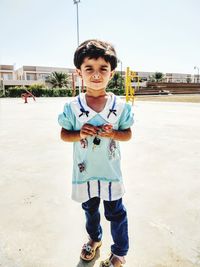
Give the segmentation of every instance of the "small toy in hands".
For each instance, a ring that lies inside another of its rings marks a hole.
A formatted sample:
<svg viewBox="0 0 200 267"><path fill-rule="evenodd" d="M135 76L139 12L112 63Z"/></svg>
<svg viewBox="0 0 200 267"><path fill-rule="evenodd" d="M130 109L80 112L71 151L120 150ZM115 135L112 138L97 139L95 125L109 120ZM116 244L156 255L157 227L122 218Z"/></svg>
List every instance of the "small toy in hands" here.
<svg viewBox="0 0 200 267"><path fill-rule="evenodd" d="M96 136L95 137L93 141L93 149L94 151L95 147L99 145L101 141L101 139Z"/></svg>
<svg viewBox="0 0 200 267"><path fill-rule="evenodd" d="M105 124L101 126L98 132L110 133L112 131L113 127L111 124ZM93 138L93 151L96 147L96 146L100 145L101 140L98 136L95 136L94 140Z"/></svg>
<svg viewBox="0 0 200 267"><path fill-rule="evenodd" d="M105 132L110 133L112 131L113 127L113 125L109 124L104 124L101 128L102 131Z"/></svg>

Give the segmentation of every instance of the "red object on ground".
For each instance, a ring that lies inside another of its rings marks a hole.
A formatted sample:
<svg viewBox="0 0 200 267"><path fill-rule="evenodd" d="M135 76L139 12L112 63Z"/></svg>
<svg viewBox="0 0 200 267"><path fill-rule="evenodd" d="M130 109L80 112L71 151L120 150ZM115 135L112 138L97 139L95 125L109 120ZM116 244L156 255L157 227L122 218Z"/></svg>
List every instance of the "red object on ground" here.
<svg viewBox="0 0 200 267"><path fill-rule="evenodd" d="M23 103L28 103L28 99L27 101L28 97L32 97L35 102L35 97L32 93L27 90L26 89L26 93L21 94L21 97L26 101Z"/></svg>

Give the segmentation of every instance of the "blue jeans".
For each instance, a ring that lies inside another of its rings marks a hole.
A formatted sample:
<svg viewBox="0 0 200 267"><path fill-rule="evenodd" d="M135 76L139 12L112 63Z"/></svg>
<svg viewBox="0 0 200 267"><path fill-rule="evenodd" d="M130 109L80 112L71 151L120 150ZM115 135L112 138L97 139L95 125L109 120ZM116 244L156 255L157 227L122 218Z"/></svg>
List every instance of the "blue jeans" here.
<svg viewBox="0 0 200 267"><path fill-rule="evenodd" d="M111 222L111 233L114 243L111 247L111 252L119 256L124 256L127 254L129 246L128 229L127 217L127 213L121 199L114 201L103 201L104 207L104 213L107 220ZM90 199L86 202L82 203L82 207L85 212L86 218L86 229L91 239L97 242L101 240L102 236L102 229L100 223L100 211L99 213L100 198L96 197Z"/></svg>

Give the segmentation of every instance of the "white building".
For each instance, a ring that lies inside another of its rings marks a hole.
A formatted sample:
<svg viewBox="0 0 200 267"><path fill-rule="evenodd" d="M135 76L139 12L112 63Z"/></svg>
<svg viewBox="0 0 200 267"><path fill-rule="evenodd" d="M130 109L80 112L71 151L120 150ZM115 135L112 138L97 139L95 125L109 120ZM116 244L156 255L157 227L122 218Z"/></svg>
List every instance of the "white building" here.
<svg viewBox="0 0 200 267"><path fill-rule="evenodd" d="M53 72L61 72L69 74L75 73L75 69L67 68L52 67L36 66L23 66L20 68L16 70L14 70L14 65L0 65L0 73L1 87L6 88L4 87L21 86L29 86L33 84L45 84L46 77L50 75Z"/></svg>
<svg viewBox="0 0 200 267"><path fill-rule="evenodd" d="M164 82L168 82L183 83L192 83L190 82L194 81L194 79L192 75L190 74L173 73L166 73L164 78Z"/></svg>
<svg viewBox="0 0 200 267"><path fill-rule="evenodd" d="M78 85L77 75L76 77L75 69L69 68L52 67L38 66L23 66L15 71L14 65L0 65L0 86L4 88L6 87L19 86L29 86L33 84L41 83L45 83L45 78L53 72L63 72L69 74L74 74L74 84ZM163 81L166 82L171 82L184 83L197 82L200 80L198 75L185 74L175 73L165 73ZM137 71L138 75L141 79L140 80L140 86L150 80L150 79L156 72L143 72ZM72 83L72 75L70 75L71 79ZM123 70L123 77L125 73Z"/></svg>

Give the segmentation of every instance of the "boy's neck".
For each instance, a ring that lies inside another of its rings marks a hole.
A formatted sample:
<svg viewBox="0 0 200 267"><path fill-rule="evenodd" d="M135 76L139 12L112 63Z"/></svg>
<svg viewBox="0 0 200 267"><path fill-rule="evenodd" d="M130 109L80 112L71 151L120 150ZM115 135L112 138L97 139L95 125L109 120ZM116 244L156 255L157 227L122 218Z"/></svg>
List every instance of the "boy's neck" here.
<svg viewBox="0 0 200 267"><path fill-rule="evenodd" d="M86 96L91 97L97 98L98 97L102 97L107 95L105 88L100 90L95 90L88 88L86 88Z"/></svg>
<svg viewBox="0 0 200 267"><path fill-rule="evenodd" d="M88 106L96 112L101 112L105 107L106 103L108 99L108 94L107 94L105 89L99 90L90 90L88 87L86 90L86 101Z"/></svg>

